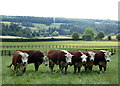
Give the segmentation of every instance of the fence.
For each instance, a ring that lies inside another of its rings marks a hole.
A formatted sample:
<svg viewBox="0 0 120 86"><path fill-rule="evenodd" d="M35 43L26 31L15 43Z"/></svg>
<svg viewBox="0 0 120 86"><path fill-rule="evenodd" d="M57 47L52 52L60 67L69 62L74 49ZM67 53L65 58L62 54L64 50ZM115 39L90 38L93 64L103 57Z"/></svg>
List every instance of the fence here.
<svg viewBox="0 0 120 86"><path fill-rule="evenodd" d="M10 45L6 45L4 46L0 46L0 48L112 48L110 49L114 48L118 48L118 46L84 46L70 45L14 45L16 46ZM119 45L119 47L120 47L120 46Z"/></svg>
<svg viewBox="0 0 120 86"><path fill-rule="evenodd" d="M44 49L47 48L48 50L43 50L43 54L44 52L46 56L49 49L54 48L58 48L56 49L62 48L67 49L68 48L78 51L79 50L83 50L94 49L101 50L101 49L109 51L113 53L116 53L118 51L118 47L120 50L120 45L119 47L117 46L79 46L65 45L22 45L18 46L19 45L15 46L0 46L1 47L4 49L5 48L9 49L12 48L16 48L16 50L19 50L21 48L40 48ZM8 56L12 55L15 50L2 50L1 53L1 55L10 55Z"/></svg>

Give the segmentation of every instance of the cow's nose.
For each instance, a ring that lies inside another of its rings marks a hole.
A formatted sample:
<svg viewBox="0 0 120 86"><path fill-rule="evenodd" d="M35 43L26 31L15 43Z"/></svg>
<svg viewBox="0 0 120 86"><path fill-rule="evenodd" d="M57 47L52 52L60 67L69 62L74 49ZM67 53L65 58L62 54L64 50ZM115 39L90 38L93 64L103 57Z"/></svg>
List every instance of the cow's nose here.
<svg viewBox="0 0 120 86"><path fill-rule="evenodd" d="M91 61L94 61L94 59L91 59Z"/></svg>
<svg viewBox="0 0 120 86"><path fill-rule="evenodd" d="M25 62L24 61L23 66L27 65L27 62Z"/></svg>
<svg viewBox="0 0 120 86"><path fill-rule="evenodd" d="M47 64L44 65L47 66Z"/></svg>
<svg viewBox="0 0 120 86"><path fill-rule="evenodd" d="M110 60L107 60L107 62L110 62Z"/></svg>
<svg viewBox="0 0 120 86"><path fill-rule="evenodd" d="M24 62L24 64L28 64L28 62Z"/></svg>
<svg viewBox="0 0 120 86"><path fill-rule="evenodd" d="M86 63L86 61L83 61L83 63Z"/></svg>
<svg viewBox="0 0 120 86"><path fill-rule="evenodd" d="M72 62L68 62L69 66L71 63Z"/></svg>

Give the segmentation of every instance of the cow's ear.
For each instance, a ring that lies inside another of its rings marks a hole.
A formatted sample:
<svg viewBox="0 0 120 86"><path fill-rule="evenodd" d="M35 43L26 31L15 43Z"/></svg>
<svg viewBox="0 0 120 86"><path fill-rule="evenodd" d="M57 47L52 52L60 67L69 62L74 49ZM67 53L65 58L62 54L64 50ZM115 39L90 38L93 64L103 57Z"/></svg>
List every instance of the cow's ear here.
<svg viewBox="0 0 120 86"><path fill-rule="evenodd" d="M29 54L25 53L23 53L27 56L25 57L29 57Z"/></svg>
<svg viewBox="0 0 120 86"><path fill-rule="evenodd" d="M22 56L24 56L24 53L20 52L18 53Z"/></svg>
<svg viewBox="0 0 120 86"><path fill-rule="evenodd" d="M111 53L111 55L115 55L115 53Z"/></svg>
<svg viewBox="0 0 120 86"><path fill-rule="evenodd" d="M65 56L68 56L66 53Z"/></svg>

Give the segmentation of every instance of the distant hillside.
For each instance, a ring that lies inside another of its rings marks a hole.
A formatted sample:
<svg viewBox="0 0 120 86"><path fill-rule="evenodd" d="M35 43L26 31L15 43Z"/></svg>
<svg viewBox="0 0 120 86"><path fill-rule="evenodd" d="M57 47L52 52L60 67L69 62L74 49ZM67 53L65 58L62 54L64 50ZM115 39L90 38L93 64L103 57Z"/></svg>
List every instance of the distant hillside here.
<svg viewBox="0 0 120 86"><path fill-rule="evenodd" d="M2 23L9 26L11 22L15 23L16 24L23 29L30 28L26 30L31 30L29 33L34 35L30 37L41 36L47 36L66 35L70 35L74 32L79 32L77 33L83 34L86 28L88 27L92 27L96 33L100 31L104 31L106 35L113 33L116 34L118 33L118 22L116 21L110 20L106 20L90 19L85 19L69 18L59 18L55 17L57 18L49 17L41 17L25 16L9 16L1 15L2 17ZM6 29L4 28L3 31L4 33L9 29ZM18 34L14 35L16 34L8 34L10 35L16 36ZM55 34L56 31L59 34ZM7 34L1 34L3 35L7 35ZM28 33L26 32L25 32L26 34ZM4 29L6 30L5 32ZM14 29L16 29L15 27Z"/></svg>

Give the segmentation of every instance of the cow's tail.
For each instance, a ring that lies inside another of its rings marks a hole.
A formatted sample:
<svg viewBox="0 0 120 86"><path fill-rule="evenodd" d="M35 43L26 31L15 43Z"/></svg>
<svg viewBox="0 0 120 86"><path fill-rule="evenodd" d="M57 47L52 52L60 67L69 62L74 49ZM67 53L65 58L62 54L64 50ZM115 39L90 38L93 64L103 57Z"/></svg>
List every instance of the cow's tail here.
<svg viewBox="0 0 120 86"><path fill-rule="evenodd" d="M11 67L12 65L12 63L8 66L6 67Z"/></svg>

